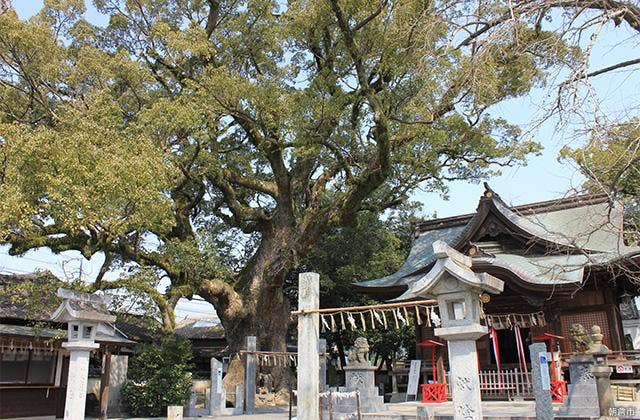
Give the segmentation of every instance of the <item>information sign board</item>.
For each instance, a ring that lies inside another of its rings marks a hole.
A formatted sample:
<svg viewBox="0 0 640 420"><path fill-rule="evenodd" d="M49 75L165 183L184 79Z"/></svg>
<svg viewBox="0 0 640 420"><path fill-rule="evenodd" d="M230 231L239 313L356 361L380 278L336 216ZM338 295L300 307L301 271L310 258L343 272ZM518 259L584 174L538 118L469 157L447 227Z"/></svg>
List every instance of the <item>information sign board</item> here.
<svg viewBox="0 0 640 420"><path fill-rule="evenodd" d="M409 372L407 389L406 400L408 401L410 394L416 399L418 391L418 385L420 373L421 364L421 360L412 360L411 363Z"/></svg>

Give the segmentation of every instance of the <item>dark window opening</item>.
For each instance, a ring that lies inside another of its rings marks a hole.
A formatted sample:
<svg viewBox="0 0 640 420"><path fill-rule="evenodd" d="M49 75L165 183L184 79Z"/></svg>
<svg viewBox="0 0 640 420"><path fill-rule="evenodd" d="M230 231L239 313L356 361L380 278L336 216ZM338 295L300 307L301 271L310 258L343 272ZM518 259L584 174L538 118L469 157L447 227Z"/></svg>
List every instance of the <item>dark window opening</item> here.
<svg viewBox="0 0 640 420"><path fill-rule="evenodd" d="M503 330L497 330L501 365L510 364L516 365L519 363L518 352L516 341L516 329L505 329ZM528 363L530 362L529 349L528 347L531 342L529 335L529 328L521 328L520 332L522 339L525 355L525 359ZM493 349L493 345L490 345L491 351L491 363L496 365L496 358Z"/></svg>
<svg viewBox="0 0 640 420"><path fill-rule="evenodd" d="M25 350L5 351L0 354L0 384L39 384L44 385L53 384L55 380L55 376L57 352L46 349L42 350Z"/></svg>

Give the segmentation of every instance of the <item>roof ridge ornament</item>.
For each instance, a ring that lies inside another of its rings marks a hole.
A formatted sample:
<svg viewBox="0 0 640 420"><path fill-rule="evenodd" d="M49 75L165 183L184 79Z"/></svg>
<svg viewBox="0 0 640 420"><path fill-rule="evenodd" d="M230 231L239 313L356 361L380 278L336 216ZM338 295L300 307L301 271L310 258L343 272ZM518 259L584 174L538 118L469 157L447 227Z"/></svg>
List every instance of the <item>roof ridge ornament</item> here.
<svg viewBox="0 0 640 420"><path fill-rule="evenodd" d="M483 182L483 183L485 190L485 191L483 194L483 196L487 198L491 198L495 195L497 195L494 191L489 185L487 181Z"/></svg>

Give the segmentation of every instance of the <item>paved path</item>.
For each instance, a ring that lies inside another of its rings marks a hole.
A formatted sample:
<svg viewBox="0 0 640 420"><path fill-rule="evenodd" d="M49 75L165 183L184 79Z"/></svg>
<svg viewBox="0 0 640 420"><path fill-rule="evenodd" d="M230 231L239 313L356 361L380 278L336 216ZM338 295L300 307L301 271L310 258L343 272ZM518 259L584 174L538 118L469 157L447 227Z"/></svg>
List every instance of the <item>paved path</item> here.
<svg viewBox="0 0 640 420"><path fill-rule="evenodd" d="M516 417L523 418L535 418L535 403L531 401L484 401L482 404L484 416L502 418ZM423 404L416 402L406 402L404 403L388 403L384 405L389 410L385 413L381 413L375 418L402 419L415 419L417 407L423 405L429 407L431 412L438 415L453 415L453 407L452 402ZM289 420L288 408L274 407L260 410L256 414L233 416L229 415L194 417L185 417L184 420L213 419L238 420ZM624 409L624 414L619 418L630 419L640 419L640 404L636 402L622 403L624 402L616 402L617 409ZM554 411L559 408L560 404L554 404ZM362 419L367 420L370 415L365 414ZM132 419L136 420L156 420L154 419ZM295 419L295 407L293 413ZM156 418L160 420L165 418Z"/></svg>

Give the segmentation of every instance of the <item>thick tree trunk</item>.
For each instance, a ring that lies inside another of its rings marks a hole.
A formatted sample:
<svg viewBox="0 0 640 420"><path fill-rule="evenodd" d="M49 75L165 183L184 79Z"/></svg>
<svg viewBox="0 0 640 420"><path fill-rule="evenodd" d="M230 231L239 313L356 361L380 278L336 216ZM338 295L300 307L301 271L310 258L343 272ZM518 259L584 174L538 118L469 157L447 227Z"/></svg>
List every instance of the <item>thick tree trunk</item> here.
<svg viewBox="0 0 640 420"><path fill-rule="evenodd" d="M242 317L231 319L222 319L229 352L232 357L232 361L224 381L224 385L228 395L232 395L236 385L243 382L243 370L242 357L239 361L234 357L244 346L246 336L257 336L257 350L270 351L286 351L286 338L289 325L289 306L280 288L269 288L260 295L256 304L249 304L245 306L254 308ZM278 367L259 367L259 373L272 373L274 384L277 389L289 387L291 379L286 369Z"/></svg>
<svg viewBox="0 0 640 420"><path fill-rule="evenodd" d="M225 311L214 303L223 324L230 354L235 356L244 345L246 336L257 336L257 349L264 351L286 351L286 339L290 321L289 315L290 305L283 292L284 281L288 273L296 264L292 245L294 242L291 231L287 229L282 229L276 232L272 231L263 237L263 241L251 260L241 274L234 288L243 304L234 311ZM284 388L291 384L287 369L278 367L264 368L260 372L273 374L275 388ZM236 384L241 382L242 378L241 364L233 363L225 379L225 388L228 393L233 391ZM212 301L205 294L204 299Z"/></svg>
<svg viewBox="0 0 640 420"><path fill-rule="evenodd" d="M222 321L225 328L225 334L230 354L235 355L243 348L246 336L257 336L257 350L268 351L286 351L286 338L289 325L289 306L282 298L282 292L279 297L276 292L266 294L261 298L259 304L254 305L255 311L240 319ZM224 382L228 394L235 389L235 385L243 381L243 363L234 362L230 367ZM290 378L285 369L278 367L263 367L259 367L259 373L272 373L276 389L285 388L290 384Z"/></svg>

